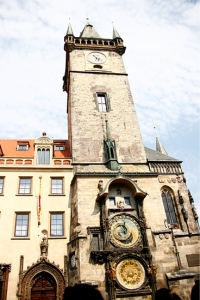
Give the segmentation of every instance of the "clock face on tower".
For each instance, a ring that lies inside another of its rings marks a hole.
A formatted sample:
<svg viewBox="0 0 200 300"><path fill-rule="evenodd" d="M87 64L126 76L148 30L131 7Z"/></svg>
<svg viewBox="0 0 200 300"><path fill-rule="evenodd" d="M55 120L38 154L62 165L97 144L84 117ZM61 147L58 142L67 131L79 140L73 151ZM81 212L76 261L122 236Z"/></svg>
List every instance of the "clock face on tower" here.
<svg viewBox="0 0 200 300"><path fill-rule="evenodd" d="M88 54L87 59L89 62L97 64L102 64L106 62L106 56L103 54L99 52L92 52Z"/></svg>
<svg viewBox="0 0 200 300"><path fill-rule="evenodd" d="M110 224L110 231L109 231L111 243L118 247L128 248L134 246L140 239L140 230L139 226L135 220L131 216L125 215L118 215L111 219Z"/></svg>

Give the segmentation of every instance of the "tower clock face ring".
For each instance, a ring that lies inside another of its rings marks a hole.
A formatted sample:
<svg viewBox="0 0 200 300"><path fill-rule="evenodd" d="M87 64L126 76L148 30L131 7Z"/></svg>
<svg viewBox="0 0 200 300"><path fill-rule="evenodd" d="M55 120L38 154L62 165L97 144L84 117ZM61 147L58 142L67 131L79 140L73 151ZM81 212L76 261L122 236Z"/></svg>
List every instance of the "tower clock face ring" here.
<svg viewBox="0 0 200 300"><path fill-rule="evenodd" d="M97 64L102 64L106 62L106 56L103 54L99 52L92 52L88 54L87 59L89 62Z"/></svg>
<svg viewBox="0 0 200 300"><path fill-rule="evenodd" d="M133 217L123 214L122 215L118 215L114 217L110 220L110 227L109 234L111 243L118 247L128 248L133 246L138 243L139 240L141 235L139 226L138 224Z"/></svg>

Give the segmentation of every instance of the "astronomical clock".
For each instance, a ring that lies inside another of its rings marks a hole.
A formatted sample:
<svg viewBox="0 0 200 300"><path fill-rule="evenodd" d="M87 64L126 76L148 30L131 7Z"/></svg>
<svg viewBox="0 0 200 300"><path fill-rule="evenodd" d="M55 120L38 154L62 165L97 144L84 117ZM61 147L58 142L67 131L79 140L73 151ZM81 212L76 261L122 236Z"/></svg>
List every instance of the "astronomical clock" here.
<svg viewBox="0 0 200 300"><path fill-rule="evenodd" d="M110 300L122 297L129 297L143 295L151 295L155 293L156 269L152 264L152 258L148 244L146 234L146 224L143 209L143 201L146 193L140 194L129 192L129 188L124 188L122 183L118 179L119 183L111 185L107 193L100 192L98 201L100 205L101 212L100 219L100 227L88 227L88 230L91 235L91 256L95 264L104 264L107 282L107 290ZM138 188L134 182L134 187Z"/></svg>

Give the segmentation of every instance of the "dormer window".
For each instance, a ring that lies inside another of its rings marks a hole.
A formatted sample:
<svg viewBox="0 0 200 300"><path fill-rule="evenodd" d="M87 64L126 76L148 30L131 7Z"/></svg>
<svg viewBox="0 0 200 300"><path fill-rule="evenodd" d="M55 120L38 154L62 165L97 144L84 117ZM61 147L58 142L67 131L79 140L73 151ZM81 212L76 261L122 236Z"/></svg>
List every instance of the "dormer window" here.
<svg viewBox="0 0 200 300"><path fill-rule="evenodd" d="M17 145L17 150L20 151L27 151L29 147L29 143L27 142L18 142Z"/></svg>
<svg viewBox="0 0 200 300"><path fill-rule="evenodd" d="M54 150L57 151L64 151L65 149L65 145L61 144L58 144L54 145Z"/></svg>

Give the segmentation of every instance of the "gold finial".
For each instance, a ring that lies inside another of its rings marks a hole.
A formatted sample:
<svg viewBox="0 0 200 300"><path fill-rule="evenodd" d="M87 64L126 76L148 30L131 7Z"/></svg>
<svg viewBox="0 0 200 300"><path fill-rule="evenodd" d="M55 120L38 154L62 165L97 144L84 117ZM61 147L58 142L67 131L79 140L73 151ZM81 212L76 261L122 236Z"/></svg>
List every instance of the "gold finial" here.
<svg viewBox="0 0 200 300"><path fill-rule="evenodd" d="M155 132L157 138L157 136L156 125L155 127L154 123L152 118L152 121Z"/></svg>
<svg viewBox="0 0 200 300"><path fill-rule="evenodd" d="M89 18L86 18L86 20L89 20Z"/></svg>

